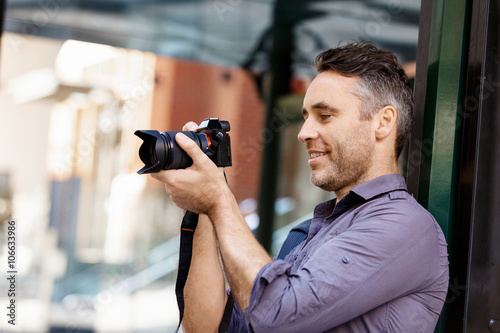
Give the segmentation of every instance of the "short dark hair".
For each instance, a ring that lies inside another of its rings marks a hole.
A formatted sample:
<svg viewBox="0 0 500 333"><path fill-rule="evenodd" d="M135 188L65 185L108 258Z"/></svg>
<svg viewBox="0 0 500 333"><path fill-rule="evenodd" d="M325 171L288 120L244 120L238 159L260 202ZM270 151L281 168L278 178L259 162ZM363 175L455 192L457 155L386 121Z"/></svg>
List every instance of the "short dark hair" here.
<svg viewBox="0 0 500 333"><path fill-rule="evenodd" d="M332 71L347 77L359 77L358 88L355 94L360 98L362 103L360 113L361 119L368 120L379 110L387 105L392 105L398 113L397 124L397 135L395 149L397 159L403 149L412 130L414 119L414 105L412 89L407 76L394 53L382 50L370 42L354 42L322 52L315 58L315 65L318 73L325 71Z"/></svg>

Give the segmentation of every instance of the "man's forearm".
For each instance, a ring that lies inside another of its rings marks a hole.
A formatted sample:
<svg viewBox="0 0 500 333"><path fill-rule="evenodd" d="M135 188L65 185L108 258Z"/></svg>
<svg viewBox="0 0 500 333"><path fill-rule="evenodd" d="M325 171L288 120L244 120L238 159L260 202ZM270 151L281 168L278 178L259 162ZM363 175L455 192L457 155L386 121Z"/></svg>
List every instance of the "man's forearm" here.
<svg viewBox="0 0 500 333"><path fill-rule="evenodd" d="M151 176L165 183L167 192L178 207L194 212L207 214L214 226L219 247L224 262L225 272L231 286L234 297L240 308L244 310L249 305L250 295L255 278L264 265L272 261L270 257L257 241L247 225L229 188L223 175L217 167L193 140L180 132L175 135L177 144L193 159L193 165L189 168L177 170L164 170ZM213 264L216 252L215 245L209 248L214 249L208 257ZM199 297L194 291L191 295L194 299L192 304L197 304ZM201 278L214 277L205 273L195 274ZM201 264L205 264L202 256L195 255L194 258L201 260ZM218 307L216 320L220 319ZM195 232L195 247L196 245L196 234ZM213 282L207 282L208 286ZM197 316L193 312L191 316Z"/></svg>
<svg viewBox="0 0 500 333"><path fill-rule="evenodd" d="M219 259L215 235L213 227L206 215L200 215L198 226L195 232L193 242L193 253L192 260L188 276L184 290L185 306L183 325L185 332L212 332L217 331L224 310L226 295L224 278Z"/></svg>
<svg viewBox="0 0 500 333"><path fill-rule="evenodd" d="M255 278L261 269L272 260L265 250L258 242L249 228L239 210L234 196L229 191L220 202L224 203L220 205L210 213L210 218L215 228L217 238L226 274L235 300L243 311L249 304L251 292Z"/></svg>

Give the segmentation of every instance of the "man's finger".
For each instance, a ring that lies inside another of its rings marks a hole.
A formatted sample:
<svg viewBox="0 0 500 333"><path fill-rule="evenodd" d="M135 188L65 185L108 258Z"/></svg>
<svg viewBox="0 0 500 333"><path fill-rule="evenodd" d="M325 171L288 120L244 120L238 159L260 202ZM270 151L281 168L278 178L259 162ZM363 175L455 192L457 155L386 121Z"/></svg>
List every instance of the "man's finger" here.
<svg viewBox="0 0 500 333"><path fill-rule="evenodd" d="M175 137L176 141L183 150L192 158L193 162L199 161L203 161L203 159L208 159L208 156L204 153L202 151L198 145L192 140L182 133L178 132Z"/></svg>
<svg viewBox="0 0 500 333"><path fill-rule="evenodd" d="M198 127L198 126L195 122L191 121L190 121L183 126L182 131L196 131Z"/></svg>

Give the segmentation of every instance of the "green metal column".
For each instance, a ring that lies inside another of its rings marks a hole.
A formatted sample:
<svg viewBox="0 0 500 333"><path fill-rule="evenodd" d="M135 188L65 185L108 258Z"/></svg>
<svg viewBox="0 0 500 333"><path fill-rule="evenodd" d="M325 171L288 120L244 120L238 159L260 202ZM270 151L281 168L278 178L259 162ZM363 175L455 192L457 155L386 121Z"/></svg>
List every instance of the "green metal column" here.
<svg viewBox="0 0 500 333"><path fill-rule="evenodd" d="M465 72L467 44L463 41L469 38L466 32L466 14L467 0L445 1L441 0L436 3L443 2L442 16L434 18L441 21L441 38L438 50L438 59L429 65L429 69L437 79L436 84L428 85L428 96L433 96L426 101L426 110L433 119L429 119L429 126L424 127L424 140L429 139L433 141L431 158L423 156L422 160L428 165L429 175L421 177L421 181L428 182L428 191L422 192L419 198L437 219L446 235L449 236L452 228L454 197L454 187L455 183L454 172L458 159L456 145L457 139L457 122L460 122ZM427 151L423 150L422 155L427 155Z"/></svg>
<svg viewBox="0 0 500 333"><path fill-rule="evenodd" d="M420 151L420 160L416 166L410 158L408 162L408 182L418 184L416 195L419 202L430 211L440 225L447 239L450 258L450 287L453 288L457 281L466 278L456 273L463 270L458 267L467 263L455 261L455 254L463 244L455 244L454 214L456 206L456 188L460 155L459 147L462 106L469 35L470 0L443 0L431 1L423 0L422 6L432 7L432 17L430 21L430 34L426 44L418 47L428 50L425 87L420 86L418 74L415 81L416 89L425 89L425 102L417 100L417 117L423 117L422 126L420 135L412 135L411 149ZM449 298L445 304L437 331L442 332L461 332L457 328L463 325L463 295L458 295L462 297L462 301ZM453 317L449 314L451 306L455 308ZM412 156L411 150L408 156Z"/></svg>

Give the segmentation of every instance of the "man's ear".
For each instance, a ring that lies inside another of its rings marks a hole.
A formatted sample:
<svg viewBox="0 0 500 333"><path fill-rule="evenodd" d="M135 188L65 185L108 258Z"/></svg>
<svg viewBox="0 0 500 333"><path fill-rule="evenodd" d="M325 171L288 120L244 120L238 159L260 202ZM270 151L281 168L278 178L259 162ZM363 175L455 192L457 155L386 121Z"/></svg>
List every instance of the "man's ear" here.
<svg viewBox="0 0 500 333"><path fill-rule="evenodd" d="M398 115L396 109L391 105L387 105L382 108L377 114L374 119L374 123L375 133L377 140L381 140L390 135L394 131L395 133L396 127L397 117Z"/></svg>

